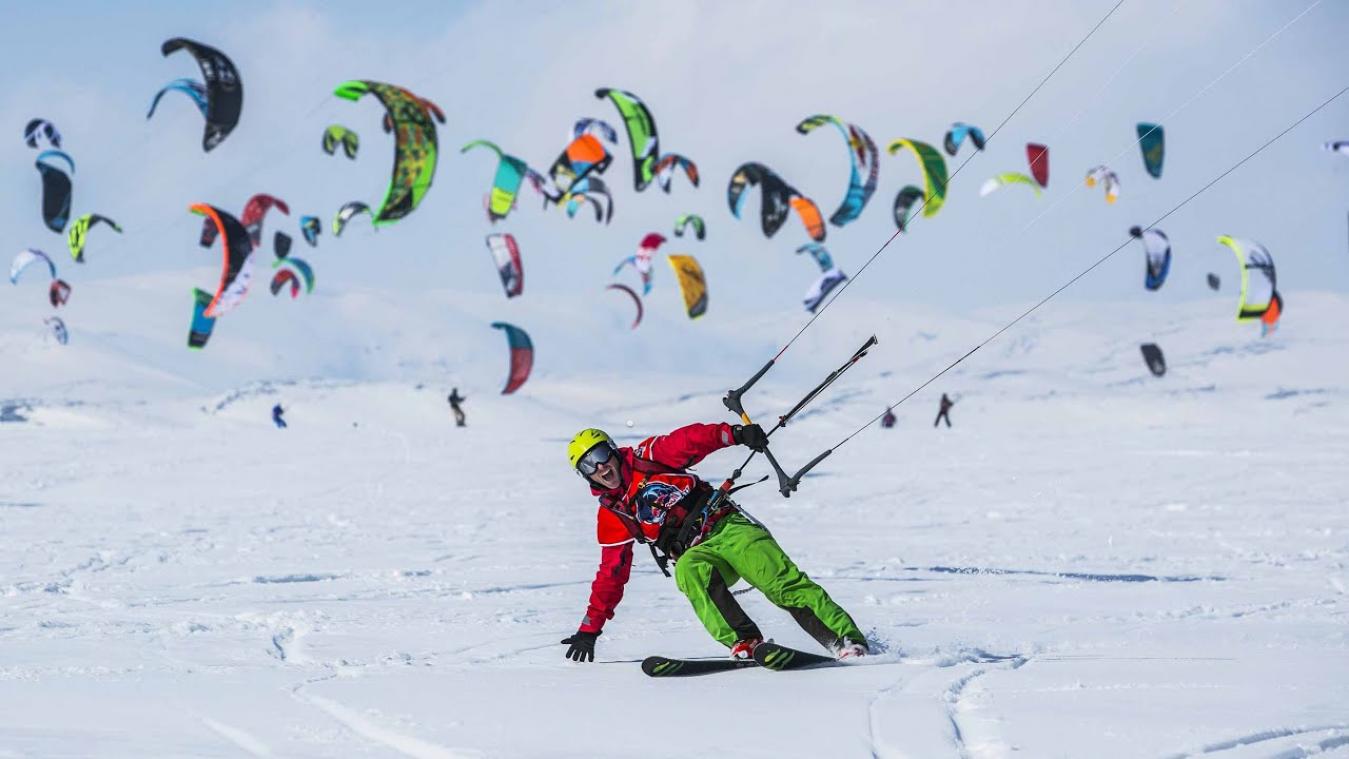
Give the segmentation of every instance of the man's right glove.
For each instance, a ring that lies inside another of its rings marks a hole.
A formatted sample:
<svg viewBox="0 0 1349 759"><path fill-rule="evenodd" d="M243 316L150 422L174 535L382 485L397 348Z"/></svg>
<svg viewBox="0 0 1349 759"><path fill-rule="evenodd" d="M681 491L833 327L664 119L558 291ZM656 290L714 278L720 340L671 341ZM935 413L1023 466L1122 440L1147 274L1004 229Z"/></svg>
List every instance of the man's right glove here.
<svg viewBox="0 0 1349 759"><path fill-rule="evenodd" d="M768 436L757 423L747 425L734 425L733 430L733 438L736 443L746 446L757 452L763 452L768 446Z"/></svg>
<svg viewBox="0 0 1349 759"><path fill-rule="evenodd" d="M570 645L565 653L565 657L578 662L594 660L594 651L595 643L599 633L594 633L579 631L573 635L559 642Z"/></svg>

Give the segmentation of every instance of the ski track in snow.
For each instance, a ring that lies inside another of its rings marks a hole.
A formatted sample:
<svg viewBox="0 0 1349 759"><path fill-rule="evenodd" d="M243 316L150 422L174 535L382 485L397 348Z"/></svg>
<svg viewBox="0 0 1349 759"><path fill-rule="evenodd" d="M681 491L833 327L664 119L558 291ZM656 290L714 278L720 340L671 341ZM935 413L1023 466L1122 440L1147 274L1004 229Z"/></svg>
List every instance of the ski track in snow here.
<svg viewBox="0 0 1349 759"><path fill-rule="evenodd" d="M1247 746L1318 733L1330 733L1326 737L1316 740L1309 745L1296 745L1279 751L1269 756L1281 759L1292 759L1313 755L1349 744L1349 723L1327 725L1296 727L1280 727L1261 730L1234 738L1208 744L1196 751L1171 755L1166 759L1185 759L1223 752Z"/></svg>

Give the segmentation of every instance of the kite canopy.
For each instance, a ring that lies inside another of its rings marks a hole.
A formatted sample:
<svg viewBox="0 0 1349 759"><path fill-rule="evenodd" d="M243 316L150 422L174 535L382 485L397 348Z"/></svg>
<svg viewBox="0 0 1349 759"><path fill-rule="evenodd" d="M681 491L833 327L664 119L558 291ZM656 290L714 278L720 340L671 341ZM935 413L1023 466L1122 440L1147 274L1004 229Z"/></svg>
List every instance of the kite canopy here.
<svg viewBox="0 0 1349 759"><path fill-rule="evenodd" d="M505 330L510 351L510 368L507 382L502 391L502 395L508 395L513 393L525 383L530 375L534 359L534 352L531 340L526 332L518 327L504 322L492 322L491 327Z"/></svg>
<svg viewBox="0 0 1349 759"><path fill-rule="evenodd" d="M640 296L634 290L623 284L615 283L607 286L605 290L617 290L628 294L632 300L636 310L636 316L630 328L635 330L641 322L644 314L644 310Z"/></svg>
<svg viewBox="0 0 1349 759"><path fill-rule="evenodd" d="M627 265L632 265L639 274L643 285L643 296L651 292L653 274L652 259L653 255L666 240L663 236L657 233L648 233L641 241L635 254L627 257L620 261L613 271L615 276Z"/></svg>
<svg viewBox="0 0 1349 759"><path fill-rule="evenodd" d="M42 214L45 225L54 232L62 233L70 217L73 191L72 183L69 175L58 166L52 164L51 161L63 161L69 168L70 175L76 171L72 157L59 150L46 150L39 154L34 164L40 173L42 184Z"/></svg>
<svg viewBox="0 0 1349 759"><path fill-rule="evenodd" d="M1146 171L1155 179L1159 179L1162 175L1164 156L1164 130L1160 125L1147 123L1138 123L1136 127L1140 148Z"/></svg>
<svg viewBox="0 0 1349 759"><path fill-rule="evenodd" d="M213 299L211 294L195 287L193 291L194 300L193 315L189 331L188 344L189 349L200 350L206 345L213 331L216 319L205 314L206 310Z"/></svg>
<svg viewBox="0 0 1349 759"><path fill-rule="evenodd" d="M83 263L88 232L92 226L101 222L107 225L114 231L120 234L124 231L116 222L109 218L98 214L90 213L80 217L72 224L67 237L68 247L72 257L77 263Z"/></svg>
<svg viewBox="0 0 1349 759"><path fill-rule="evenodd" d="M35 118L28 122L24 130L24 140L28 147L35 149L39 147L39 140L44 139L54 148L61 148L61 135L53 123L45 119Z"/></svg>
<svg viewBox="0 0 1349 759"><path fill-rule="evenodd" d="M808 312L813 314L826 299L833 290L846 281L847 277L843 272L837 269L831 269L822 273L818 279L807 292L803 299L803 304Z"/></svg>
<svg viewBox="0 0 1349 759"><path fill-rule="evenodd" d="M604 146L600 139L589 133L584 133L574 138L564 149L549 169L550 190L559 194L553 200L560 203L573 190L573 186L593 173L600 174L606 171L612 160L612 156Z"/></svg>
<svg viewBox="0 0 1349 759"><path fill-rule="evenodd" d="M1156 291L1164 284L1169 270L1172 254L1169 238L1160 230L1149 228L1145 229L1135 226L1130 229L1131 236L1140 240L1144 248L1146 259L1145 288L1150 291Z"/></svg>
<svg viewBox="0 0 1349 759"><path fill-rule="evenodd" d="M694 214L682 214L676 218L674 231L675 237L682 237L687 227L692 225L696 238L700 241L705 240L705 223L701 216Z"/></svg>
<svg viewBox="0 0 1349 759"><path fill-rule="evenodd" d="M476 147L482 147L491 151L497 156L498 160L493 182L487 202L488 219L493 222L505 218L514 207L519 190L528 171L527 163L517 157L505 154L498 146L488 140L474 140L461 148L461 155Z"/></svg>
<svg viewBox="0 0 1349 759"><path fill-rule="evenodd" d="M493 258L507 298L519 296L523 291L523 271L522 260L518 245L513 235L507 233L486 235L486 244Z"/></svg>
<svg viewBox="0 0 1349 759"><path fill-rule="evenodd" d="M1026 144L1027 159L1033 178L1040 187L1046 187L1049 179L1049 149L1045 145L1033 143Z"/></svg>
<svg viewBox="0 0 1349 759"><path fill-rule="evenodd" d="M314 216L305 215L300 217L299 224L302 235L306 242L312 247L317 247L319 237L321 233L321 223L319 219Z"/></svg>
<svg viewBox="0 0 1349 759"><path fill-rule="evenodd" d="M22 273L32 264L41 261L47 265L52 280L57 280L57 271L54 263L50 257L41 250L29 248L20 251L12 261L9 277L12 284L17 284Z"/></svg>
<svg viewBox="0 0 1349 759"><path fill-rule="evenodd" d="M269 194L261 193L254 195L246 202L240 220L248 232L251 244L256 248L262 245L262 224L269 210L275 208L285 215L289 215L288 205L283 201Z"/></svg>
<svg viewBox="0 0 1349 759"><path fill-rule="evenodd" d="M1229 248L1236 256L1241 274L1241 284L1237 316L1238 321L1261 320L1267 327L1275 325L1282 311L1283 302L1277 291L1275 267L1271 255L1265 247L1257 242L1221 235L1216 241Z"/></svg>
<svg viewBox="0 0 1349 759"><path fill-rule="evenodd" d="M356 159L359 149L359 134L343 125L334 124L329 126L325 129L321 145L323 151L329 155L334 155L339 144L347 158Z"/></svg>
<svg viewBox="0 0 1349 759"><path fill-rule="evenodd" d="M850 162L850 178L845 197L838 209L830 216L830 223L841 227L859 217L877 187L879 155L876 145L865 131L854 124L846 123L836 116L824 114L818 114L802 120L796 127L798 133L805 135L826 124L831 124L839 131L845 142Z"/></svg>
<svg viewBox="0 0 1349 759"><path fill-rule="evenodd" d="M353 102L368 94L374 94L385 109L386 124L395 135L394 157L390 182L383 200L372 215L375 228L398 221L414 211L430 188L437 164L438 152L437 132L432 115L444 122L444 114L433 104L400 87L368 80L350 80L338 85L333 94Z"/></svg>
<svg viewBox="0 0 1349 759"><path fill-rule="evenodd" d="M605 183L598 177L593 175L585 177L573 184L570 191L566 196L566 211L568 218L574 218L580 207L587 203L594 209L596 223L602 222L607 224L612 220L613 206L613 199Z"/></svg>
<svg viewBox="0 0 1349 759"><path fill-rule="evenodd" d="M759 185L761 192L761 229L765 237L771 238L781 229L790 210L795 210L810 237L817 242L822 242L826 235L826 229L820 212L814 201L802 195L773 171L761 163L751 162L741 165L733 175L728 186L727 197L731 212L737 218L741 218L741 212L747 200L746 188Z"/></svg>
<svg viewBox="0 0 1349 759"><path fill-rule="evenodd" d="M618 110L624 121L634 165L634 189L639 192L645 189L655 178L655 166L659 157L659 145L656 125L648 108L642 100L630 92L608 88L600 88L595 91L595 97L602 99L608 98Z"/></svg>
<svg viewBox="0 0 1349 759"><path fill-rule="evenodd" d="M204 152L209 152L223 141L237 125L241 115L243 99L243 87L237 69L227 56L215 48L184 38L173 38L164 42L161 48L162 55L166 57L179 50L187 50L196 60L201 70L206 103L203 113L205 124L202 144ZM155 99L156 103L165 90L161 90ZM155 108L152 103L151 114ZM170 88L176 89L171 82Z"/></svg>
<svg viewBox="0 0 1349 759"><path fill-rule="evenodd" d="M1207 274L1206 279L1208 285L1211 290L1216 291L1220 290L1221 281L1218 275L1211 272Z"/></svg>
<svg viewBox="0 0 1349 759"><path fill-rule="evenodd" d="M53 335L60 345L64 345L68 344L69 335L65 323L60 317L54 316L44 319L44 324L49 327Z"/></svg>
<svg viewBox="0 0 1349 759"><path fill-rule="evenodd" d="M1113 204L1118 198L1120 190L1120 185L1117 175L1105 165L1099 165L1094 167L1087 173L1085 181L1087 187L1095 187L1098 182L1102 183L1105 191L1105 198L1108 204Z"/></svg>
<svg viewBox="0 0 1349 759"><path fill-rule="evenodd" d="M995 191L1009 185L1016 184L1026 185L1032 189L1037 197L1041 194L1039 186L1032 177L1018 172L1003 172L985 181L979 191L980 196L986 196Z"/></svg>
<svg viewBox="0 0 1349 759"><path fill-rule="evenodd" d="M690 159L675 153L666 153L656 162L654 169L656 182L666 194L670 193L676 169L682 169L686 177L695 188L700 185L700 175L697 165Z"/></svg>
<svg viewBox="0 0 1349 759"><path fill-rule="evenodd" d="M360 213L365 213L371 215L373 220L373 215L368 205L359 201L350 201L342 206L339 210L334 219L333 226L333 235L339 238L351 219L356 215Z"/></svg>
<svg viewBox="0 0 1349 759"><path fill-rule="evenodd" d="M307 294L312 294L314 286L315 277L311 266L300 258L289 258L284 260L278 260L272 265L278 270L271 280L270 289L274 297L288 283L291 287L291 299L297 298L302 286Z"/></svg>
<svg viewBox="0 0 1349 759"><path fill-rule="evenodd" d="M218 237L222 242L222 274L215 293L205 311L206 316L216 318L225 314L237 307L246 295L253 275L252 257L253 247L247 230L239 220L219 208L203 203L195 203L188 208L192 213L205 217L214 227L213 240Z"/></svg>
<svg viewBox="0 0 1349 759"><path fill-rule="evenodd" d="M940 210L946 197L948 178L945 161L937 150L926 143L906 138L893 140L887 147L887 152L894 156L905 147L913 152L918 162L924 179L926 203L923 207L923 216L928 217L935 216Z"/></svg>
<svg viewBox="0 0 1349 759"><path fill-rule="evenodd" d="M708 294L704 272L695 258L689 255L675 254L666 257L677 277L687 313L690 319L695 319L705 315L708 303Z"/></svg>
<svg viewBox="0 0 1349 759"><path fill-rule="evenodd" d="M923 191L911 184L902 188L896 196L893 208L893 215L897 228L902 232L907 231L907 226L911 218L915 205L921 202L924 196Z"/></svg>
<svg viewBox="0 0 1349 759"><path fill-rule="evenodd" d="M817 243L808 243L797 248L796 251L798 255L802 253L809 253L816 262L821 272L827 272L835 268L832 258L825 246Z"/></svg>
<svg viewBox="0 0 1349 759"><path fill-rule="evenodd" d="M1323 146L1327 151L1339 153L1345 155L1349 155L1349 140L1335 140L1331 141L1327 141Z"/></svg>
<svg viewBox="0 0 1349 759"><path fill-rule="evenodd" d="M980 128L956 121L947 132L944 139L944 149L948 155L955 156L966 137L970 139L977 151L982 151L985 147L985 136Z"/></svg>
<svg viewBox="0 0 1349 759"><path fill-rule="evenodd" d="M1167 369L1164 357L1161 348L1153 343L1147 343L1140 346L1142 355L1149 369L1154 376L1161 377L1165 375Z"/></svg>
<svg viewBox="0 0 1349 759"><path fill-rule="evenodd" d="M208 94L205 85L189 78L181 78L169 82L156 93L146 115L147 120L152 118L162 97L167 93L173 91L180 92L189 97L193 102L204 119L208 118L209 110Z"/></svg>

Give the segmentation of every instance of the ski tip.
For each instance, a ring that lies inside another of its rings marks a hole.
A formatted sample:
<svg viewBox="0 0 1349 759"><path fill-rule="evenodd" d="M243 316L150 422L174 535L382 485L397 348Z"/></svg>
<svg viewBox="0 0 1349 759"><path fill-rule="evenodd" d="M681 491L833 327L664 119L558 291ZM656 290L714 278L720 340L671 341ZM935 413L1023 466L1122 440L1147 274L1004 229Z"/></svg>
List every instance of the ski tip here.
<svg viewBox="0 0 1349 759"><path fill-rule="evenodd" d="M682 667L681 661L659 656L649 656L642 661L641 668L644 674L653 677L659 677L677 674Z"/></svg>

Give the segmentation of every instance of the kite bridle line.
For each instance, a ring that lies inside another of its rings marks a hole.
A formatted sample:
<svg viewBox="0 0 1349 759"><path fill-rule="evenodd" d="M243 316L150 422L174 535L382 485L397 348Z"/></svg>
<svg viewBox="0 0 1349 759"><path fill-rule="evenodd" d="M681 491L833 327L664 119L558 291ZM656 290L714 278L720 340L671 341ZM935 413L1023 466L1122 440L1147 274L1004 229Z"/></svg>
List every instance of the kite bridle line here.
<svg viewBox="0 0 1349 759"><path fill-rule="evenodd" d="M1130 237L1110 251L979 343L891 405L887 410L897 407L902 404L1011 328L1106 262L1132 242L1134 238ZM1344 95L1349 91L1347 86L1328 98L1215 177L1143 228L1151 229L1178 211L1307 120ZM839 448L883 417L883 413L872 418L833 446L829 452Z"/></svg>

